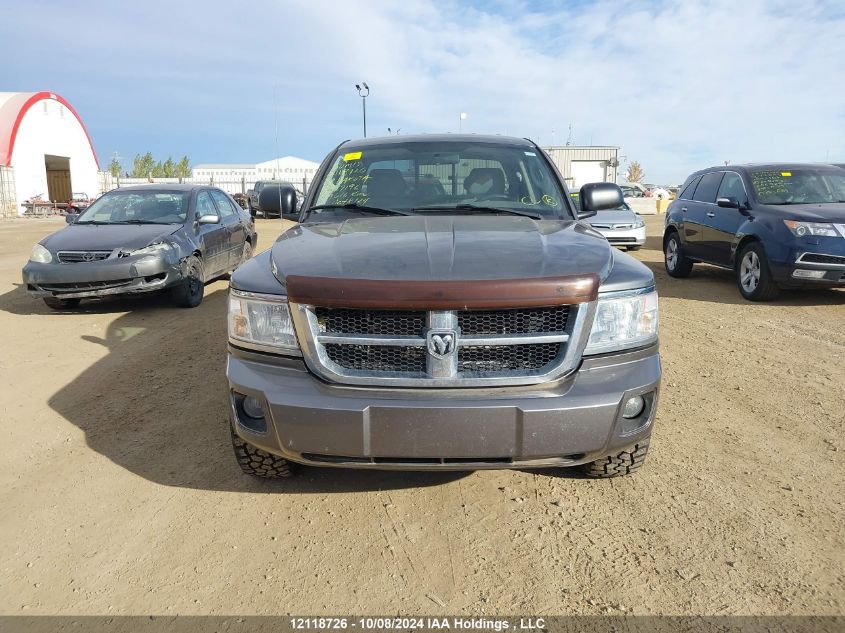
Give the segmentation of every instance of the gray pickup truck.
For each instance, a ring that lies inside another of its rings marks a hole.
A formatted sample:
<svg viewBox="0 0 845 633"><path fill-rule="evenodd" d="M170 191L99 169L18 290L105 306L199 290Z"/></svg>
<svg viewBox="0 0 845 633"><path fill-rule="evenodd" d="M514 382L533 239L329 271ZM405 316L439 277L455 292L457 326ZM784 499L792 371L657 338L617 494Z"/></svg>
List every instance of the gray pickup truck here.
<svg viewBox="0 0 845 633"><path fill-rule="evenodd" d="M610 183L592 183L580 189L581 211L575 209L559 173L544 152L531 141L496 136L424 135L360 140L341 144L324 160L302 205L300 224L284 233L271 248L241 266L230 278L228 376L235 456L244 472L261 477L289 477L297 464L371 469L458 470L581 466L588 476L610 477L628 474L642 466L648 449L662 375L658 351L658 302L651 270L613 247L581 219L622 204L621 189ZM297 207L296 192L291 188L258 201L266 210L288 213Z"/></svg>

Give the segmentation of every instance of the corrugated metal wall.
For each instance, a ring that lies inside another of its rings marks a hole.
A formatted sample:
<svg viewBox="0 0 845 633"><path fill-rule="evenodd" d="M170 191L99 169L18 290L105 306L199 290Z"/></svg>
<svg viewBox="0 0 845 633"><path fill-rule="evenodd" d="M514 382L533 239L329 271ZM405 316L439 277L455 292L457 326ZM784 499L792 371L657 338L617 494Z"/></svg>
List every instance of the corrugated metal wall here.
<svg viewBox="0 0 845 633"><path fill-rule="evenodd" d="M18 213L15 184L13 168L9 167L0 166L0 219L18 217Z"/></svg>
<svg viewBox="0 0 845 633"><path fill-rule="evenodd" d="M600 161L605 162L605 181L616 183L618 174L618 147L602 146L555 146L543 148L557 166L568 186L572 186L572 169L571 162L576 161Z"/></svg>

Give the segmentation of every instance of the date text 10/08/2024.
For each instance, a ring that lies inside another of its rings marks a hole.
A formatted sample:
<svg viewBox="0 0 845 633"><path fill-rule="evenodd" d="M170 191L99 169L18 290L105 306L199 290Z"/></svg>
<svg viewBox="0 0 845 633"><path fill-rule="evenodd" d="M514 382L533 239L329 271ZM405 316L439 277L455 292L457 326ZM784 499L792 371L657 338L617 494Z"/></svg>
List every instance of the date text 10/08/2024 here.
<svg viewBox="0 0 845 633"><path fill-rule="evenodd" d="M406 630L410 629L425 630L493 631L498 632L511 630L526 631L544 630L546 621L542 618L517 618L513 620L501 618L425 617L361 617L357 618L335 617L291 617L289 623L293 630L341 630L348 629L371 630Z"/></svg>

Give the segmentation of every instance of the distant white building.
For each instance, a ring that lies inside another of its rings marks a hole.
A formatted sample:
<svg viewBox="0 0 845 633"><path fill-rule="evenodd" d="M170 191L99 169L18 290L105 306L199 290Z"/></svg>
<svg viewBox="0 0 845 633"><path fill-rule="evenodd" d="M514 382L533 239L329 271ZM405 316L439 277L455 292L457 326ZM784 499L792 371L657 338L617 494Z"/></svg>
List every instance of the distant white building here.
<svg viewBox="0 0 845 633"><path fill-rule="evenodd" d="M192 167L192 176L194 181L213 182L218 184L233 183L244 181L249 187L257 180L276 180L287 181L300 186L303 180L310 184L320 163L292 156L286 156L256 164L200 164Z"/></svg>

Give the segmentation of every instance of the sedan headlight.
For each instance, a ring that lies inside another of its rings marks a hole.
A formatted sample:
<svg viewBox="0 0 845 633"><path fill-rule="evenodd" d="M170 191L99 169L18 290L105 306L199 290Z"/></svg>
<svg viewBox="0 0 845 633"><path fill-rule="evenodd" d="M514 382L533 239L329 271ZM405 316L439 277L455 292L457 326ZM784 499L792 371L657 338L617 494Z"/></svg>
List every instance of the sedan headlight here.
<svg viewBox="0 0 845 633"><path fill-rule="evenodd" d="M800 237L807 236L821 236L838 237L838 234L833 224L825 223L799 222L801 221L783 220L786 225L793 234Z"/></svg>
<svg viewBox="0 0 845 633"><path fill-rule="evenodd" d="M646 291L637 291L633 293L617 294L603 298L600 296L591 333L584 354L597 354L644 346L657 340L658 328L658 299L656 291L652 290Z"/></svg>
<svg viewBox="0 0 845 633"><path fill-rule="evenodd" d="M151 255L166 252L171 250L172 246L169 242L157 242L146 247L132 251L130 255Z"/></svg>
<svg viewBox="0 0 845 633"><path fill-rule="evenodd" d="M52 255L49 250L40 244L36 244L33 248L29 259L33 262L42 263L50 263L52 260Z"/></svg>
<svg viewBox="0 0 845 633"><path fill-rule="evenodd" d="M264 295L232 290L229 295L228 330L229 339L234 345L268 352L301 355L286 298L282 296Z"/></svg>
<svg viewBox="0 0 845 633"><path fill-rule="evenodd" d="M645 224L642 218L638 217L637 218L634 224L634 228L642 228L646 225Z"/></svg>

